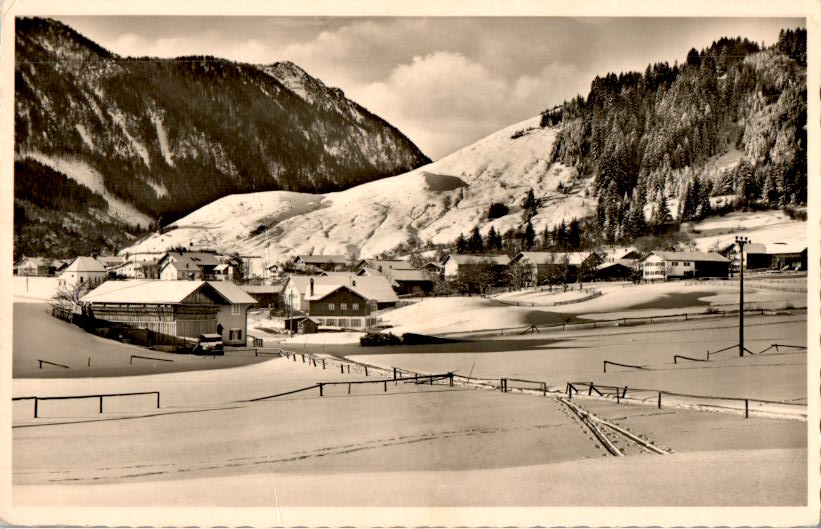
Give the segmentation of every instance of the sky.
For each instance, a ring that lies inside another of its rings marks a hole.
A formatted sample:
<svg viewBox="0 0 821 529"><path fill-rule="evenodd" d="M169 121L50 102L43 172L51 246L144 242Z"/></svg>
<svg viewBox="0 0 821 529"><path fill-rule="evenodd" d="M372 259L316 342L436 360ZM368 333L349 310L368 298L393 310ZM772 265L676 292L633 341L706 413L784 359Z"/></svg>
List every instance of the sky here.
<svg viewBox="0 0 821 529"><path fill-rule="evenodd" d="M341 88L347 96L397 127L435 160L504 127L539 114L543 110L579 94L586 95L595 75L633 70L643 71L649 62L682 62L690 48L700 49L723 36L743 36L757 42L774 43L781 28L806 27L803 18L698 18L424 17L320 17L62 16L56 18L113 52L125 56L176 57L186 55L210 55L259 65L290 60L329 86Z"/></svg>

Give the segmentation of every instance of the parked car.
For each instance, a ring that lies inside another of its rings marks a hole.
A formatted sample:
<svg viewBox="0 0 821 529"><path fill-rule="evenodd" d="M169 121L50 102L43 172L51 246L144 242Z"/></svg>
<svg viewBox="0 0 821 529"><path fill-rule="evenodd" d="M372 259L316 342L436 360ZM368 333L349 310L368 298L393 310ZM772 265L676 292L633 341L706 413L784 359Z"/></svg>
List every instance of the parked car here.
<svg viewBox="0 0 821 529"><path fill-rule="evenodd" d="M194 354L207 355L224 355L224 350L222 340L222 336L219 334L203 334L198 337L198 342L193 351Z"/></svg>

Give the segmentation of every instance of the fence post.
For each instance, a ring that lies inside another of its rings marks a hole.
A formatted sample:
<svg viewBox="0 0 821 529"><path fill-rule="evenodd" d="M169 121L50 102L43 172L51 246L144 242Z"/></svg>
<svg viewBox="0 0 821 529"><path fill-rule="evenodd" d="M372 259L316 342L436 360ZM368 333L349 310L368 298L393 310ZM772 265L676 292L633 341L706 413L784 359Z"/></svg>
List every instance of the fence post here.
<svg viewBox="0 0 821 529"><path fill-rule="evenodd" d="M312 360L313 367L317 367L316 360L315 358L310 359Z"/></svg>
<svg viewBox="0 0 821 529"><path fill-rule="evenodd" d="M454 383L454 377L453 373L450 373L449 376L449 383L450 387L453 387Z"/></svg>
<svg viewBox="0 0 821 529"><path fill-rule="evenodd" d="M38 399L36 396L34 399L34 418L38 418Z"/></svg>
<svg viewBox="0 0 821 529"><path fill-rule="evenodd" d="M432 387L433 383L433 376L431 373L430 378L430 384Z"/></svg>
<svg viewBox="0 0 821 529"><path fill-rule="evenodd" d="M301 354L302 359L302 363L305 363L305 355L303 354Z"/></svg>
<svg viewBox="0 0 821 529"><path fill-rule="evenodd" d="M658 409L661 409L662 407L662 401L661 392L658 392Z"/></svg>
<svg viewBox="0 0 821 529"><path fill-rule="evenodd" d="M366 378L368 375L368 368L366 364L364 367L365 373Z"/></svg>
<svg viewBox="0 0 821 529"><path fill-rule="evenodd" d="M340 364L340 369L342 374L344 374L344 365L342 364Z"/></svg>
<svg viewBox="0 0 821 529"><path fill-rule="evenodd" d="M749 399L745 399L745 418L748 418L749 416Z"/></svg>
<svg viewBox="0 0 821 529"><path fill-rule="evenodd" d="M157 404L156 406L158 410L160 407L160 392L157 392Z"/></svg>
<svg viewBox="0 0 821 529"><path fill-rule="evenodd" d="M593 386L594 388L594 383L592 382L591 381L589 385L588 396L592 396Z"/></svg>
<svg viewBox="0 0 821 529"><path fill-rule="evenodd" d="M319 389L320 397L323 397L323 388L324 384L323 383L319 383Z"/></svg>
<svg viewBox="0 0 821 529"><path fill-rule="evenodd" d="M102 394L99 398L99 413L103 414L103 397Z"/></svg>
<svg viewBox="0 0 821 529"><path fill-rule="evenodd" d="M620 394L619 389L620 388L616 387L616 392L617 404L620 404Z"/></svg>
<svg viewBox="0 0 821 529"><path fill-rule="evenodd" d="M322 367L324 371L326 368L326 363L324 357L322 360Z"/></svg>
<svg viewBox="0 0 821 529"><path fill-rule="evenodd" d="M393 369L393 380L396 380L397 376L397 371L395 367Z"/></svg>
<svg viewBox="0 0 821 529"><path fill-rule="evenodd" d="M626 386L625 386L621 397L622 399L626 397L626 395L628 387Z"/></svg>
<svg viewBox="0 0 821 529"><path fill-rule="evenodd" d="M542 383L543 391L543 396L546 396L547 390L547 383L545 382Z"/></svg>
<svg viewBox="0 0 821 529"><path fill-rule="evenodd" d="M90 357L88 357L88 362L87 366L90 367Z"/></svg>
<svg viewBox="0 0 821 529"><path fill-rule="evenodd" d="M347 367L347 373L350 374L350 364L348 364Z"/></svg>
<svg viewBox="0 0 821 529"><path fill-rule="evenodd" d="M500 378L500 391L503 392L504 392L504 379L502 378Z"/></svg>
<svg viewBox="0 0 821 529"><path fill-rule="evenodd" d="M351 383L348 383L348 394L350 394L351 390Z"/></svg>
<svg viewBox="0 0 821 529"><path fill-rule="evenodd" d="M605 361L607 360L603 361L603 372L606 373L606 369L607 361Z"/></svg>
<svg viewBox="0 0 821 529"><path fill-rule="evenodd" d="M384 381L384 392L387 392L387 381Z"/></svg>

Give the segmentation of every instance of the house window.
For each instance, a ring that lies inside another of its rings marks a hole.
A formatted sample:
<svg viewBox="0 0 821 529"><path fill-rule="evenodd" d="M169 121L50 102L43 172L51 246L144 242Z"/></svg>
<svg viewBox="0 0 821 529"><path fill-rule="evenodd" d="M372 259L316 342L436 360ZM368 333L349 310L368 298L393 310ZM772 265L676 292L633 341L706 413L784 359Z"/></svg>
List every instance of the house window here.
<svg viewBox="0 0 821 529"><path fill-rule="evenodd" d="M357 318L352 318L350 321L350 326L353 327L361 327L361 319Z"/></svg>
<svg viewBox="0 0 821 529"><path fill-rule="evenodd" d="M359 304L357 303L352 303L352 310L355 311L359 310Z"/></svg>
<svg viewBox="0 0 821 529"><path fill-rule="evenodd" d="M328 306L328 310L330 311L334 311L335 309L335 304L333 303L329 303Z"/></svg>
<svg viewBox="0 0 821 529"><path fill-rule="evenodd" d="M242 330L240 329L230 329L229 332L229 340L233 341L234 340L242 340Z"/></svg>
<svg viewBox="0 0 821 529"><path fill-rule="evenodd" d="M347 309L347 304L345 303L341 303L340 306L341 311L346 311Z"/></svg>
<svg viewBox="0 0 821 529"><path fill-rule="evenodd" d="M336 326L336 319L331 318L327 318L325 321L325 325L330 326Z"/></svg>
<svg viewBox="0 0 821 529"><path fill-rule="evenodd" d="M234 315L238 315L241 313L240 309L240 305L236 304L232 304L231 309L231 314Z"/></svg>
<svg viewBox="0 0 821 529"><path fill-rule="evenodd" d="M341 327L347 327L348 325L348 319L346 318L340 318L338 322L338 325Z"/></svg>

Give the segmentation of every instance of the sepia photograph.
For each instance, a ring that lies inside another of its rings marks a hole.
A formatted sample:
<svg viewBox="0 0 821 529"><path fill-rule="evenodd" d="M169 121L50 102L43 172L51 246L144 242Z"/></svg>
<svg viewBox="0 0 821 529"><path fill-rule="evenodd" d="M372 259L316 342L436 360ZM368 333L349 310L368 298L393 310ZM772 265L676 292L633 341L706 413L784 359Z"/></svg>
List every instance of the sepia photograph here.
<svg viewBox="0 0 821 529"><path fill-rule="evenodd" d="M634 2L626 12L547 4L532 13L482 4L352 5L201 11L186 3L173 10L88 2L92 10L22 1L3 6L3 287L4 426L2 524L30 525L381 526L715 525L720 524L816 525L818 521L819 74L817 10L797 1L787 10L708 9L671 15Z"/></svg>

